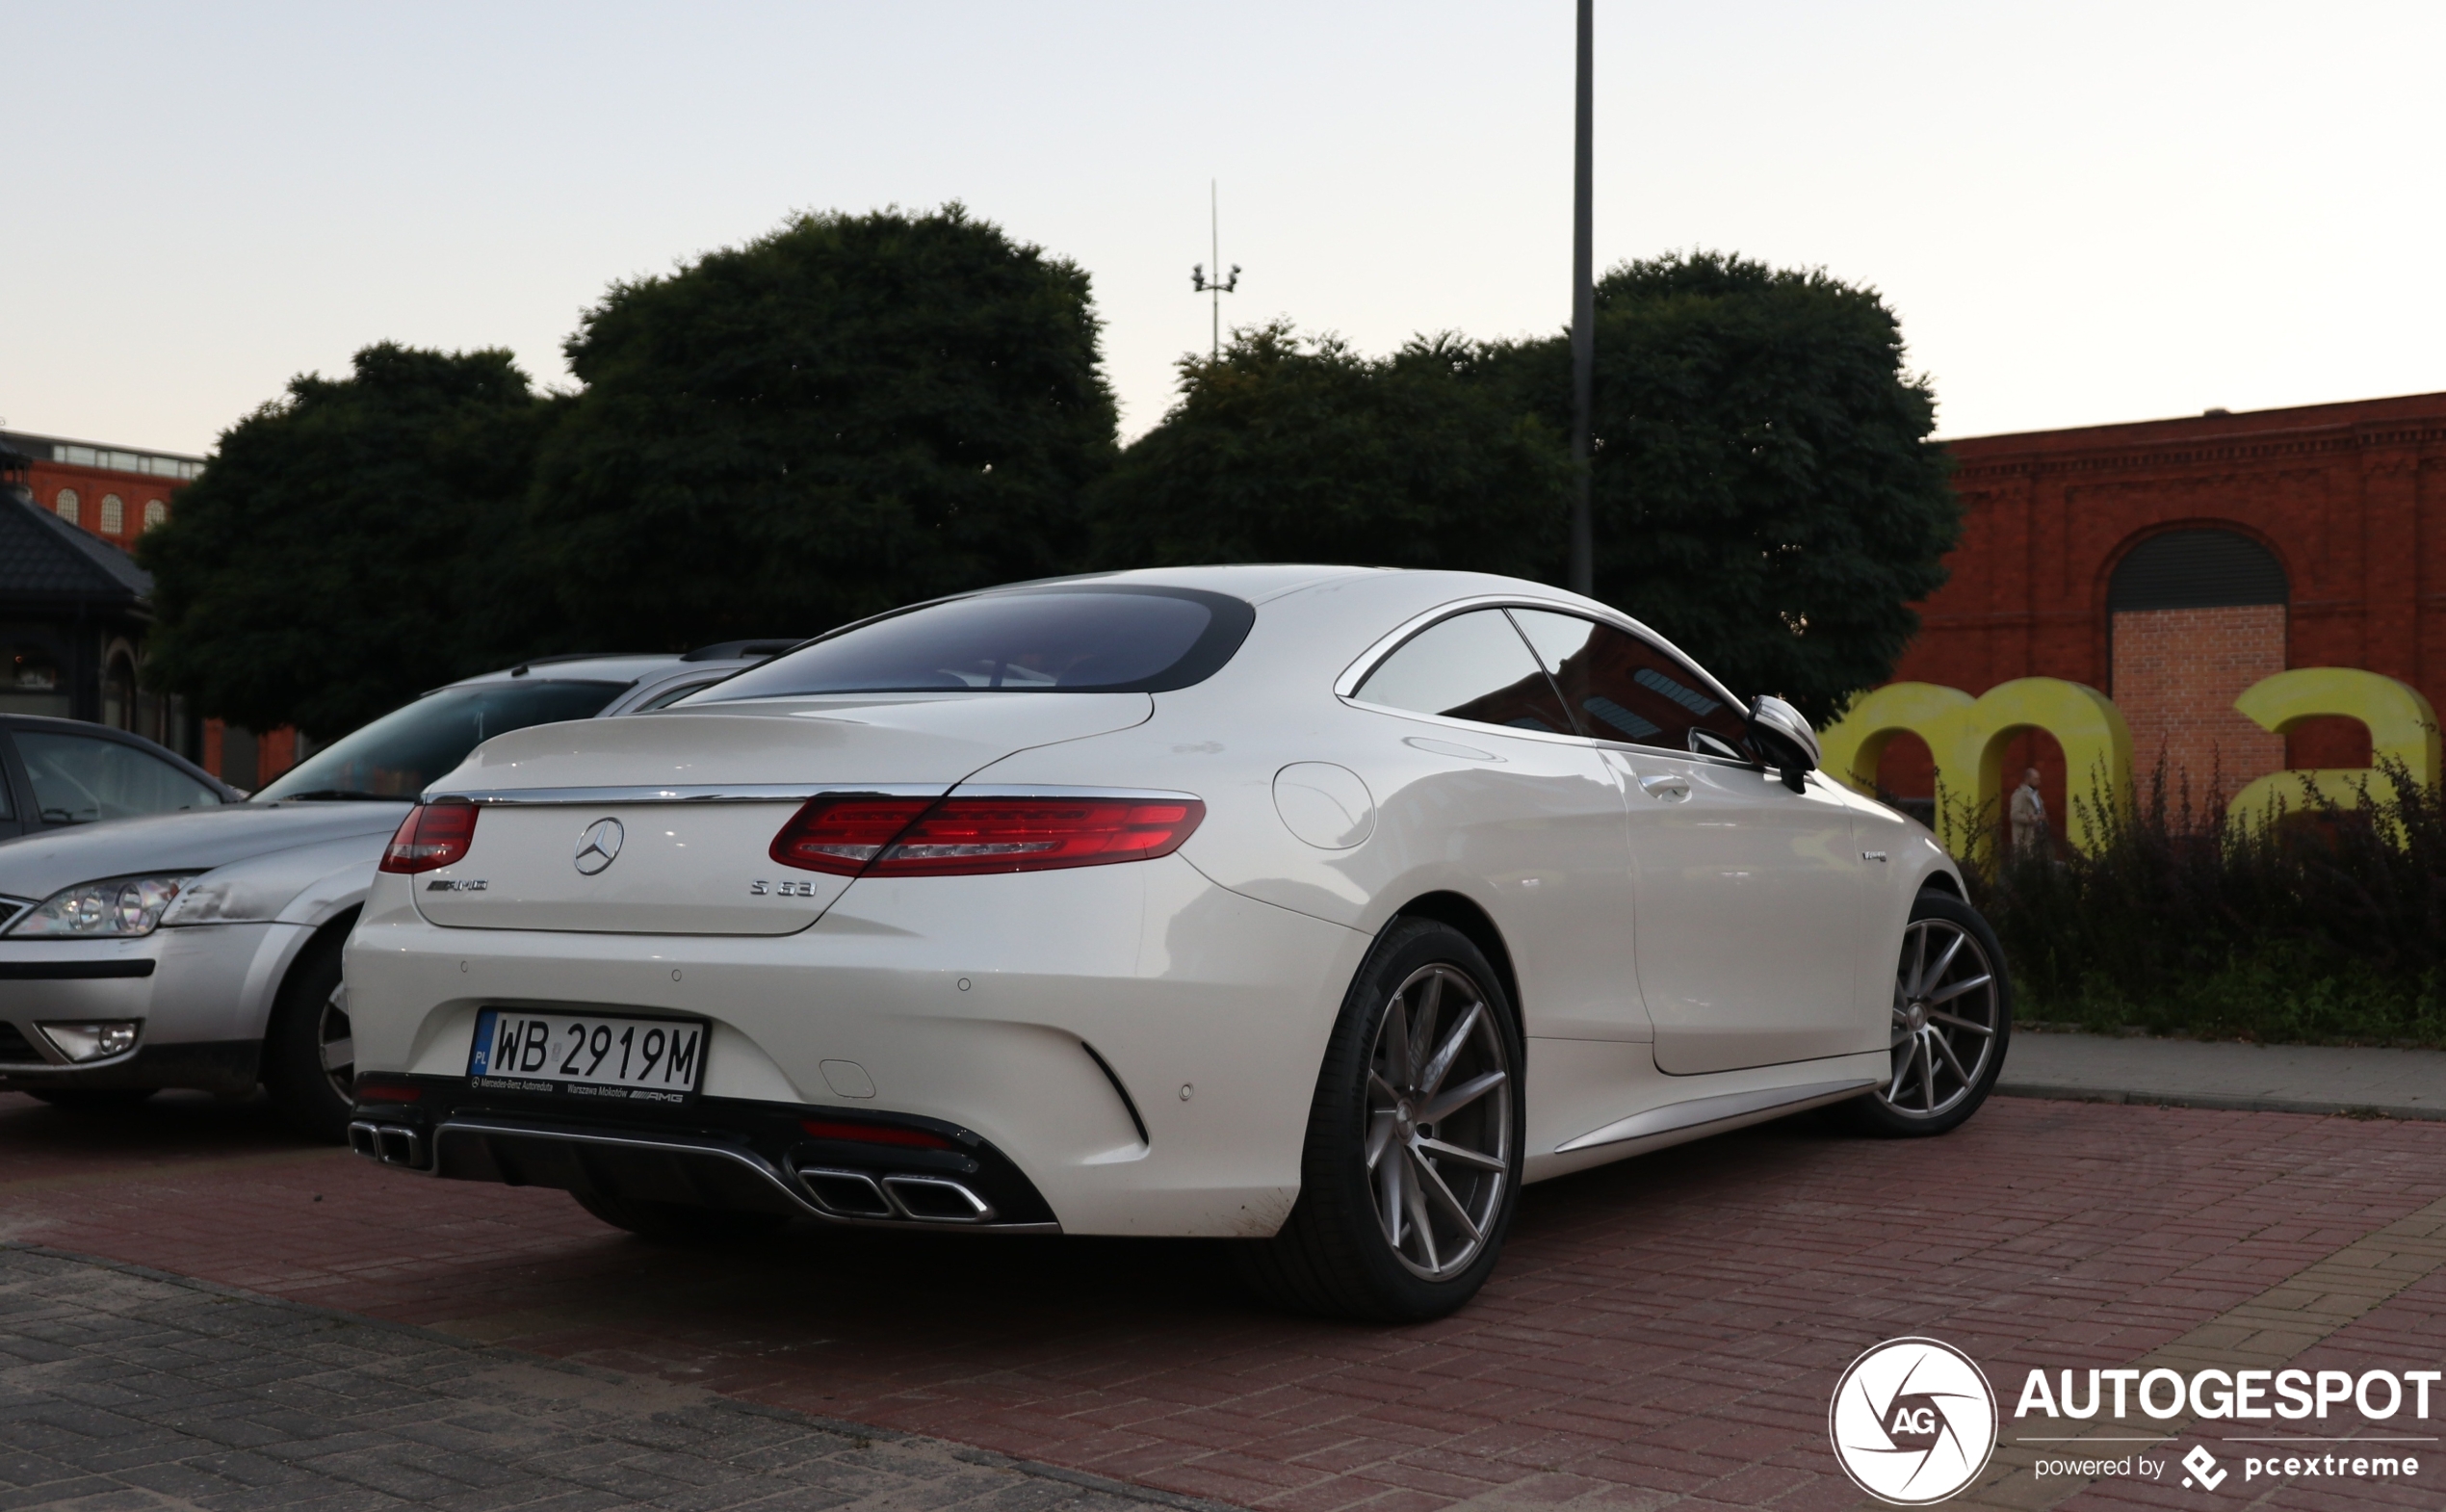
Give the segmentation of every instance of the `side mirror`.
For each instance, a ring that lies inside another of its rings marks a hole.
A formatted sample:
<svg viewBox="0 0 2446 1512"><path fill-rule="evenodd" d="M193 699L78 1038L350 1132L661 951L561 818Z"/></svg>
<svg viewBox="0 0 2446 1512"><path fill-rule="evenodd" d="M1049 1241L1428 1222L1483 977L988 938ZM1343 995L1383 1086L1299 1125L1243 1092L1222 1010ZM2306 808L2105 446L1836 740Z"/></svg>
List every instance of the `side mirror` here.
<svg viewBox="0 0 2446 1512"><path fill-rule="evenodd" d="M1818 741L1808 720L1794 706L1778 697L1763 694L1755 698L1747 715L1748 738L1762 766L1778 768L1782 783L1794 793L1805 792L1804 776L1821 766L1822 754Z"/></svg>

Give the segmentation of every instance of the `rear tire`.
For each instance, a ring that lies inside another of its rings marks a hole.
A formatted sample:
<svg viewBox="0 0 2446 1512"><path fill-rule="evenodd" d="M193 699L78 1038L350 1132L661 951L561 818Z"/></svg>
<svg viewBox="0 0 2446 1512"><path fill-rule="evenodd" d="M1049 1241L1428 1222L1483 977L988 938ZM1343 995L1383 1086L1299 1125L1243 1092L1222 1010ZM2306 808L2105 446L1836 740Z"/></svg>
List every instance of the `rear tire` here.
<svg viewBox="0 0 2446 1512"><path fill-rule="evenodd" d="M1492 966L1465 934L1432 920L1400 920L1383 934L1355 978L1326 1049L1306 1134L1300 1197L1276 1237L1239 1246L1242 1276L1265 1299L1294 1310L1382 1322L1418 1321L1448 1315L1473 1297L1496 1264L1515 1210L1521 1179L1524 1118L1519 1080L1523 1049L1516 1015Z"/></svg>
<svg viewBox="0 0 2446 1512"><path fill-rule="evenodd" d="M626 1199L588 1192L572 1192L572 1196L585 1211L608 1224L652 1241L678 1244L734 1241L765 1238L779 1233L790 1220L778 1214L711 1209L683 1204Z"/></svg>
<svg viewBox="0 0 2446 1512"><path fill-rule="evenodd" d="M1910 1137L1942 1134L1966 1122L1991 1093L2010 1045L2013 1009L2012 992L2000 944L1985 919L1965 901L1948 893L1927 889L1914 900L1901 946L1891 1002L1891 1056L1887 1081L1868 1094L1839 1106L1853 1126L1884 1136Z"/></svg>
<svg viewBox="0 0 2446 1512"><path fill-rule="evenodd" d="M29 1089L28 1095L65 1111L80 1113L104 1113L133 1108L153 1097L159 1089L146 1087L121 1088L68 1087L53 1089Z"/></svg>
<svg viewBox="0 0 2446 1512"><path fill-rule="evenodd" d="M353 1048L343 990L341 951L347 931L330 930L309 943L282 983L265 1038L261 1075L278 1113L296 1132L320 1142L344 1143L353 1105Z"/></svg>

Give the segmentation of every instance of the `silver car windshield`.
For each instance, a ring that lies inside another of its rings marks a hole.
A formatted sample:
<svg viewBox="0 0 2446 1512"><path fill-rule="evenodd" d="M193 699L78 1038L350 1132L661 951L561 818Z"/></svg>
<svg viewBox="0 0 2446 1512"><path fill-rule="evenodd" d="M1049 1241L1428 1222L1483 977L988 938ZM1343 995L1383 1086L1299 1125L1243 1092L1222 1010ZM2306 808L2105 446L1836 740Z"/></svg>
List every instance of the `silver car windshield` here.
<svg viewBox="0 0 2446 1512"><path fill-rule="evenodd" d="M307 759L255 795L256 802L305 799L414 799L428 784L458 765L484 739L531 725L593 717L629 685L614 682L536 680L449 688L430 693L355 731Z"/></svg>
<svg viewBox="0 0 2446 1512"><path fill-rule="evenodd" d="M1254 609L1242 600L1205 591L1115 585L1064 585L987 593L929 604L846 628L684 699L677 708L759 697L916 691L1075 692L1161 691L1189 686L1212 674L1236 651L1254 620Z"/></svg>

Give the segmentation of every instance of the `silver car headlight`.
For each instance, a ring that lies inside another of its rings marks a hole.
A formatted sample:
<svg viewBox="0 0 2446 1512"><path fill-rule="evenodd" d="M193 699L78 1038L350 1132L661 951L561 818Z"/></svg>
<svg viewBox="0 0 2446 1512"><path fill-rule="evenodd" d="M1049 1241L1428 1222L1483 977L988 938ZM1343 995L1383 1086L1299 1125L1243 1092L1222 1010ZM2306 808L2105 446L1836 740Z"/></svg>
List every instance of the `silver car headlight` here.
<svg viewBox="0 0 2446 1512"><path fill-rule="evenodd" d="M178 896L191 873L125 876L81 883L55 894L22 916L7 932L13 937L129 938L149 935L159 926L164 913Z"/></svg>

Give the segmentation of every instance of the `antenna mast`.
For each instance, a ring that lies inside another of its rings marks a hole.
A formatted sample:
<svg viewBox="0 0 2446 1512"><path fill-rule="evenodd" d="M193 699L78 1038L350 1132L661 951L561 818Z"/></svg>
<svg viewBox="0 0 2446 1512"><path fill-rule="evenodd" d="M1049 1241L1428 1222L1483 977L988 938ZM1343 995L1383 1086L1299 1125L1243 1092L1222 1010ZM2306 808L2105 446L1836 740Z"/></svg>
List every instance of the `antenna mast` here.
<svg viewBox="0 0 2446 1512"><path fill-rule="evenodd" d="M1193 265L1193 292L1210 294L1212 306L1212 324L1210 359L1219 361L1219 300L1222 294L1235 292L1241 270L1238 264L1232 266L1227 276L1221 274L1222 266L1219 255L1219 205L1215 181L1210 180L1210 248L1211 264L1219 274L1211 281L1206 276L1206 264Z"/></svg>

